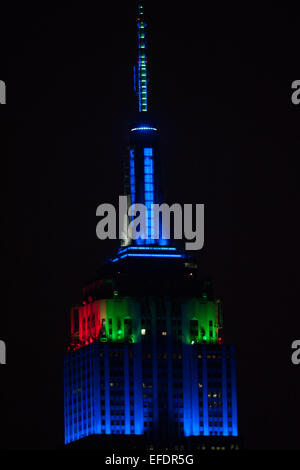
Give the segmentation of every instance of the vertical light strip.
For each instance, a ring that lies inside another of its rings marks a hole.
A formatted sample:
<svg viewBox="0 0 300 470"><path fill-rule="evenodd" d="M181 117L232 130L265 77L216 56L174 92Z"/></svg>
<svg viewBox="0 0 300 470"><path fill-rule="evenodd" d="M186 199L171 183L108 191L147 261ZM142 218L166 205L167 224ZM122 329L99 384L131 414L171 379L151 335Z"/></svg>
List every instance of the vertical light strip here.
<svg viewBox="0 0 300 470"><path fill-rule="evenodd" d="M134 155L134 151L132 148L130 151L130 188L131 200L131 204L134 204L135 202L135 166Z"/></svg>
<svg viewBox="0 0 300 470"><path fill-rule="evenodd" d="M204 435L207 436L209 435L209 427L208 400L208 384L207 363L207 350L205 345L203 345L202 352L202 372L203 394L203 417Z"/></svg>
<svg viewBox="0 0 300 470"><path fill-rule="evenodd" d="M200 435L200 423L199 400L198 374L197 353L197 346L191 346L191 376L192 398L192 433L195 437Z"/></svg>
<svg viewBox="0 0 300 470"><path fill-rule="evenodd" d="M191 351L190 346L186 345L187 344L182 343L182 361L183 383L183 411L184 433L186 437L192 435L192 400L191 377Z"/></svg>
<svg viewBox="0 0 300 470"><path fill-rule="evenodd" d="M126 343L124 346L124 402L125 408L124 412L125 416L124 422L125 420L125 434L127 435L131 434L130 425L130 400L129 379L129 355L128 346Z"/></svg>
<svg viewBox="0 0 300 470"><path fill-rule="evenodd" d="M225 345L222 345L222 412L223 428L223 432L221 433L225 436L228 436L228 414L227 393L227 360L226 356L227 354Z"/></svg>
<svg viewBox="0 0 300 470"><path fill-rule="evenodd" d="M99 343L92 343L97 346L95 346L93 357L93 366L91 371L91 375L93 375L93 391L94 413L94 421L93 430L95 434L101 434L101 400L102 392L100 379L100 375L102 371L100 373L100 352Z"/></svg>
<svg viewBox="0 0 300 470"><path fill-rule="evenodd" d="M72 440L75 440L76 436L75 427L75 417L76 419L76 423L77 423L78 419L77 400L77 394L73 393L74 388L77 383L77 367L76 355L74 354L73 358L72 377ZM76 428L77 428L77 424L76 424Z"/></svg>
<svg viewBox="0 0 300 470"><path fill-rule="evenodd" d="M78 371L77 390L78 410L77 429L78 437L80 438L84 431L84 423L83 402L83 395L82 391L83 385L83 369L86 370L87 368L87 363L86 354L83 354L83 349L81 349L80 352L81 358L81 362L83 365L83 367L80 367L80 363L78 360Z"/></svg>
<svg viewBox="0 0 300 470"><path fill-rule="evenodd" d="M150 244L154 242L151 238L151 230L153 223L152 205L154 204L154 180L153 157L153 148L144 148L144 195L145 205L147 209L147 217L148 225L146 237L146 244Z"/></svg>
<svg viewBox="0 0 300 470"><path fill-rule="evenodd" d="M139 435L143 434L144 430L144 424L143 401L142 374L142 347L141 342L133 344L133 357L134 379L134 434Z"/></svg>
<svg viewBox="0 0 300 470"><path fill-rule="evenodd" d="M136 196L135 171L135 151L134 149L130 149L130 193L131 205L135 205L136 200ZM130 220L131 222L134 220L134 216L131 216ZM137 241L138 245L141 241L141 239L138 239ZM128 240L130 240L129 234L128 236Z"/></svg>
<svg viewBox="0 0 300 470"><path fill-rule="evenodd" d="M231 387L232 409L232 435L234 436L238 436L237 410L237 401L236 380L236 370L235 351L234 346L231 345L230 348L231 373Z"/></svg>
<svg viewBox="0 0 300 470"><path fill-rule="evenodd" d="M108 344L104 344L104 375L105 381L104 379L105 387L105 434L111 434L111 426L110 405L110 380L109 359L109 349Z"/></svg>
<svg viewBox="0 0 300 470"><path fill-rule="evenodd" d="M69 380L70 366L69 357L65 357L64 364L64 408L65 412L64 416L65 420L65 444L69 443L71 441L70 436L70 427L69 423L70 417L69 398L71 391Z"/></svg>

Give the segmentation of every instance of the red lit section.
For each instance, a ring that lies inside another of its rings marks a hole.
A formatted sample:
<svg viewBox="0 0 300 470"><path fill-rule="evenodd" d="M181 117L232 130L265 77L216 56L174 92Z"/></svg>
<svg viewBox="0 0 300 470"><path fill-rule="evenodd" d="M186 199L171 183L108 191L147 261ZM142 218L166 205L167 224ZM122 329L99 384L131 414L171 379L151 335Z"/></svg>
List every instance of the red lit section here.
<svg viewBox="0 0 300 470"><path fill-rule="evenodd" d="M71 348L77 348L89 344L99 337L103 321L106 315L105 301L96 300L88 303L85 303L81 306L76 306L71 308Z"/></svg>

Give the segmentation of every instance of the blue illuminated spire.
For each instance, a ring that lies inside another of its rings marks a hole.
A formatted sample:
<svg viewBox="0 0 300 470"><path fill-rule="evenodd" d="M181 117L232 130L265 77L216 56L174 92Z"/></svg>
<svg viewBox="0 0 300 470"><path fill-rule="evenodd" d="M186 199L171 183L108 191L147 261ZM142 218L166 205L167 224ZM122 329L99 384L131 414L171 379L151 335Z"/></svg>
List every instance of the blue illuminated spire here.
<svg viewBox="0 0 300 470"><path fill-rule="evenodd" d="M136 78L134 87L138 98L139 112L147 112L148 108L147 85L148 81L147 74L147 66L146 43L146 24L144 20L144 11L143 4L142 0L139 0L138 3L137 25L138 43L138 54L137 75L134 67L134 74Z"/></svg>

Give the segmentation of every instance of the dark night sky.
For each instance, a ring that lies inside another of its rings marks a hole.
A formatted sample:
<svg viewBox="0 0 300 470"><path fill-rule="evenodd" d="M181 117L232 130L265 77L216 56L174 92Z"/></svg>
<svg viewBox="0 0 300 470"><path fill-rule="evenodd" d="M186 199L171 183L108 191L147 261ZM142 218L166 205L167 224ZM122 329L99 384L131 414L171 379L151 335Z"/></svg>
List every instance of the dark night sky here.
<svg viewBox="0 0 300 470"><path fill-rule="evenodd" d="M291 82L299 78L299 14L289 8L264 7L210 8L199 2L177 3L166 0L148 2L146 6L149 27L150 105L161 131L161 153L164 167L167 202L205 203L205 247L199 254L201 272L214 280L216 296L223 298L227 342L236 344L238 363L239 426L246 448L300 448L300 366L293 366L290 359L292 341L300 337L298 289L298 207L296 203L298 180L296 165L300 148L300 108L291 103ZM132 91L132 66L135 60L135 1L123 1L67 7L22 6L7 14L4 36L8 62L1 61L0 76L7 84L7 107L1 107L3 142L7 143L7 174L2 176L2 220L4 232L2 278L7 306L1 310L0 338L7 342L9 364L0 370L1 390L5 394L0 406L2 439L0 446L12 448L57 448L63 443L63 392L62 373L64 348L67 342L69 307L80 300L81 287L95 275L96 269L117 244L96 240L96 207L103 202L115 202L122 191L121 157L126 150L128 128L135 103Z"/></svg>

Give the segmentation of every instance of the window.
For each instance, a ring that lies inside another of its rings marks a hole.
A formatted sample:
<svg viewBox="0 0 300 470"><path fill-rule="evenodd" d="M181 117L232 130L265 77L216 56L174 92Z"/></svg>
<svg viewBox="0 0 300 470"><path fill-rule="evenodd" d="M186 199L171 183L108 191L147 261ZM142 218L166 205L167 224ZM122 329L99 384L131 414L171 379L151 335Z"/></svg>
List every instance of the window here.
<svg viewBox="0 0 300 470"><path fill-rule="evenodd" d="M144 156L153 156L153 149L151 148L145 148L144 151Z"/></svg>

